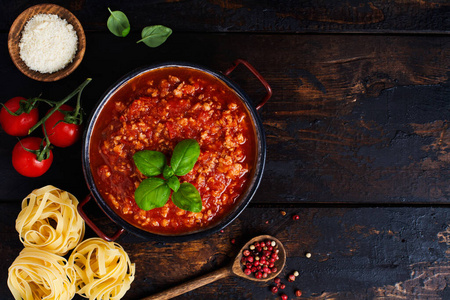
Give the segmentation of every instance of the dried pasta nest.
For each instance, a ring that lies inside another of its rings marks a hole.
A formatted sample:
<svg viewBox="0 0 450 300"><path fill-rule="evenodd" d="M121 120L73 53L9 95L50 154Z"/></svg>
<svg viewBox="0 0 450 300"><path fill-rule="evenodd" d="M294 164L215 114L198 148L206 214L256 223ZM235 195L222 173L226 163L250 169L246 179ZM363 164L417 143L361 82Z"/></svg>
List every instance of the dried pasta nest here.
<svg viewBox="0 0 450 300"><path fill-rule="evenodd" d="M77 211L78 200L71 194L67 192L50 185L35 190L26 197L22 202L22 209L16 221L16 229L24 246L29 247L36 248L60 255L65 255L79 243L83 239L85 230L85 223Z"/></svg>
<svg viewBox="0 0 450 300"><path fill-rule="evenodd" d="M46 251L34 248L24 248L9 268L8 273L8 279L7 284L15 299L30 299L59 300L72 299L75 294L75 273L73 269L69 267L66 259L58 255L50 253Z"/></svg>
<svg viewBox="0 0 450 300"><path fill-rule="evenodd" d="M117 300L123 297L134 279L135 269L135 264L131 263L128 255L119 244L112 242L107 242L99 238L92 238L84 241L75 248L69 258L69 266L73 268L76 274L75 285L77 294L90 299L104 300L105 299Z"/></svg>

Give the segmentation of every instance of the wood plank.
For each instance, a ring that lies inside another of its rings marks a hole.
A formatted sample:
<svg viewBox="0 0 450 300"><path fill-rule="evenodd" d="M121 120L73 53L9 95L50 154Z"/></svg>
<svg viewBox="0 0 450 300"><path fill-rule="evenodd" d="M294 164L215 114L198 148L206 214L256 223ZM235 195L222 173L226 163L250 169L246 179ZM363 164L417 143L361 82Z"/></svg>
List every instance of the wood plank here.
<svg viewBox="0 0 450 300"><path fill-rule="evenodd" d="M138 32L145 26L161 24L171 27L176 32L223 32L324 33L403 33L448 34L450 27L450 3L445 0L404 1L394 0L385 1L381 0L347 1L343 0L333 1L305 1L299 2L294 0L272 1L263 1L253 0L244 2L235 0L218 0L180 1L176 0L156 1L125 1L118 3L112 3L105 1L64 0L57 3L72 11L80 20L86 30L107 30L105 25L109 14L106 7L110 6L114 10L120 10L126 13L132 25L132 30ZM46 1L34 1L30 0L14 1L3 0L1 4L2 10L0 14L0 30L4 32L8 30L15 17L27 8L37 3Z"/></svg>
<svg viewBox="0 0 450 300"><path fill-rule="evenodd" d="M353 208L337 207L281 207L275 208L251 206L245 210L237 220L221 232L198 240L181 243L161 243L143 240L131 235L122 236L118 242L126 249L136 266L136 278L124 299L137 299L165 289L184 281L215 270L229 263L240 248L251 237L261 234L274 235L284 244L288 253L286 266L281 277L286 286L284 292L294 299L294 289L301 289L307 299L360 299L364 298L391 299L446 299L450 294L446 287L450 284L448 256L450 252L450 231L448 221L448 209L440 207L395 208L383 207ZM219 294L225 299L274 299L269 287L274 283L261 284L233 277L229 277L179 297L177 299L217 298ZM20 209L19 203L1 203L0 207L4 216L1 221L0 237L2 241L0 251L2 255L0 279L0 292L4 300L11 295L7 287L7 269L22 248L14 228L15 219ZM297 269L301 274L294 283L287 282L287 276ZM295 221L291 218L298 213L300 220ZM307 252L312 254L310 260L304 256ZM92 236L92 231L88 230L86 238ZM103 217L96 217L97 221L104 222ZM235 244L230 243L231 239L236 239ZM281 215L281 211L286 211L286 216Z"/></svg>
<svg viewBox="0 0 450 300"><path fill-rule="evenodd" d="M449 92L450 40L446 37L314 35L179 34L174 34L161 48L151 49L141 44L135 44L138 34L131 34L130 39L119 39L109 34L87 33L88 50L84 60L74 74L59 82L42 84L24 77L6 57L6 47L0 47L0 53L4 58L0 75L11 80L0 82L4 99L19 95L27 97L39 95L55 100L63 97L89 76L94 79L83 94L85 111L89 114L102 93L121 76L135 68L161 61L187 61L200 64L215 70L225 70L237 58L251 58L251 62L272 86L275 95L261 110L267 141L267 163L261 186L253 201L263 203L325 202L330 203L447 203L450 196L448 181L450 177L450 133L448 126L450 111ZM66 149L55 149L55 163L48 173L37 179L25 178L14 172L8 155L17 140L0 131L1 144L0 175L5 179L0 182L0 189L8 192L0 195L3 201L23 198L23 190L31 190L49 183L61 188L79 192L82 198L87 192L80 161L81 143ZM265 94L261 84L240 66L230 75L256 102ZM0 46L4 45L6 39L0 39ZM103 49L103 51L92 51L88 49Z"/></svg>

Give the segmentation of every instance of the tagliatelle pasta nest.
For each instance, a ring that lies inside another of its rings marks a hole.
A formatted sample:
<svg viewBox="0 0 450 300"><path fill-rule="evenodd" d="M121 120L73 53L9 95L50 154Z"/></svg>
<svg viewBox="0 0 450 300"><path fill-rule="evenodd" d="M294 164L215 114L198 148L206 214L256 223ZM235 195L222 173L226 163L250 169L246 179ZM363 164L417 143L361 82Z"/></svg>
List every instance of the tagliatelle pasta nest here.
<svg viewBox="0 0 450 300"><path fill-rule="evenodd" d="M119 244L112 242L107 242L99 238L92 238L84 241L77 246L73 251L68 261L70 266L75 270L76 276L75 284L78 295L91 299L104 300L109 299L114 300L122 298L130 286L134 279L135 269L135 264L131 263L128 255Z"/></svg>
<svg viewBox="0 0 450 300"><path fill-rule="evenodd" d="M35 190L22 201L22 209L16 221L16 229L24 246L36 248L60 255L65 255L79 243L83 239L85 230L85 223L77 211L78 200L71 194L67 192L50 185Z"/></svg>
<svg viewBox="0 0 450 300"><path fill-rule="evenodd" d="M46 251L34 248L24 248L12 264L9 269L8 279L7 284L15 299L18 300L22 299L27 300L37 299L50 300L60 300L71 299L75 294L75 273L73 269L69 267L66 259L58 255L50 253Z"/></svg>

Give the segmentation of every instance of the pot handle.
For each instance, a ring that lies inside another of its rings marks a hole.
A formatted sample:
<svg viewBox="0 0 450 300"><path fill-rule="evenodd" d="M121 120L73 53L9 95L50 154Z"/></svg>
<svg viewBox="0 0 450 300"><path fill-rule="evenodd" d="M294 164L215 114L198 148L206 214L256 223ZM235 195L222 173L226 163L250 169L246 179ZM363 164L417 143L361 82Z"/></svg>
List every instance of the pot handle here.
<svg viewBox="0 0 450 300"><path fill-rule="evenodd" d="M109 242L113 242L126 230L123 228L120 229L112 236L111 237L105 234L101 229L97 227L93 221L89 218L83 210L83 206L89 202L92 198L91 194L88 194L85 199L81 202L79 203L77 208L78 212L92 230L100 237L105 240Z"/></svg>
<svg viewBox="0 0 450 300"><path fill-rule="evenodd" d="M250 70L264 86L267 92L265 96L256 108L256 110L258 110L271 98L272 94L272 90L270 86L267 82L257 70L248 62L242 59L237 59L230 68L225 71L224 75L228 76L239 64L242 64Z"/></svg>

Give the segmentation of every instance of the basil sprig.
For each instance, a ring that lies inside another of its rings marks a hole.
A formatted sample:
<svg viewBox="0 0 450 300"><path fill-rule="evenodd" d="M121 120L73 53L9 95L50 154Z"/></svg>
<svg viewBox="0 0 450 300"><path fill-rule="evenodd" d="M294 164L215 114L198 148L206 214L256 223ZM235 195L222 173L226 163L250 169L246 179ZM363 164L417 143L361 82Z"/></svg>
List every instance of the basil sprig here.
<svg viewBox="0 0 450 300"><path fill-rule="evenodd" d="M187 182L180 183L179 179L175 176L181 176L185 175L191 171L197 161L200 154L200 147L197 141L193 139L188 139L180 142L175 146L170 162L170 167L167 163L166 158L162 152L146 150L136 152L133 157L136 166L143 175L149 177L141 182L135 192L135 200L139 207L144 210L149 210L164 206L168 201L171 189L173 191L172 198L173 203L181 209L193 212L200 212L202 209L202 201L199 193L195 186ZM162 174L164 178L154 177Z"/></svg>
<svg viewBox="0 0 450 300"><path fill-rule="evenodd" d="M112 11L109 7L108 9L111 15L110 16L107 21L107 26L110 31L110 32L119 37L126 37L130 31L130 25L129 21L127 17L123 12L119 11Z"/></svg>

